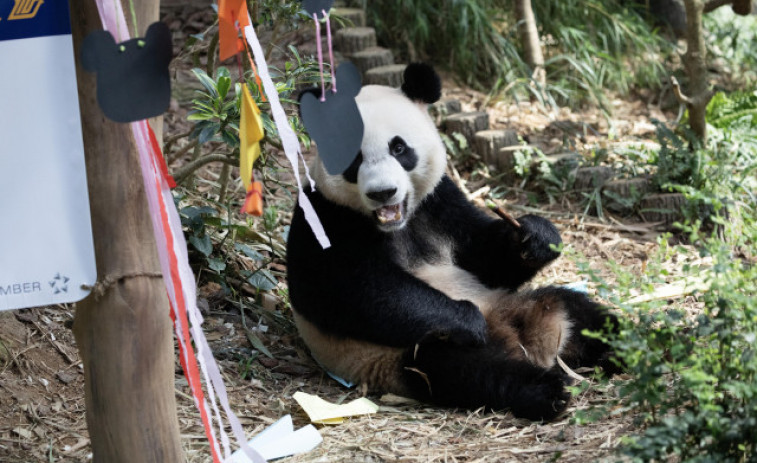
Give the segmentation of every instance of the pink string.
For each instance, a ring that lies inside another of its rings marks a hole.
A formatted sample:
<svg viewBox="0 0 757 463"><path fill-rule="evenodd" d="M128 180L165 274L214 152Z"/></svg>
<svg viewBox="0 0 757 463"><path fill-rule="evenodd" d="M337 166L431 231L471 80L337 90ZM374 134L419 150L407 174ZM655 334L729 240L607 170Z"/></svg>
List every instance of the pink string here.
<svg viewBox="0 0 757 463"><path fill-rule="evenodd" d="M317 39L316 41L317 45L317 50L319 67L321 79L322 89L320 100L322 102L326 102L325 93L325 81L323 73L323 59L321 39L321 30L319 21L317 17L317 13L314 13L313 16L315 23Z"/></svg>
<svg viewBox="0 0 757 463"><path fill-rule="evenodd" d="M332 92L335 93L337 92L334 61L333 52L332 37L330 25L330 18L328 13L324 10L322 10L323 15L326 20L327 32L327 37L329 52L330 66L332 82Z"/></svg>

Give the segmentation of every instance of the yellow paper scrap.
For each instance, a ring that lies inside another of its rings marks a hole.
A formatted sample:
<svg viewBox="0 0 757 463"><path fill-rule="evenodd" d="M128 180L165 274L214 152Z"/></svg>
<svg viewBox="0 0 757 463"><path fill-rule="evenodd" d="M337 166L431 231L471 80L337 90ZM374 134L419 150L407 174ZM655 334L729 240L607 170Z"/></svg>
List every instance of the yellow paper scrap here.
<svg viewBox="0 0 757 463"><path fill-rule="evenodd" d="M336 404L330 403L316 396L301 392L296 392L293 397L308 415L313 423L324 424L338 424L344 422L343 418L348 417L366 414L372 414L378 412L379 406L375 404L366 398L357 399L345 404Z"/></svg>
<svg viewBox="0 0 757 463"><path fill-rule="evenodd" d="M246 84L241 87L243 88L241 107L240 130L240 176L246 189L249 191L251 183L252 172L252 168L255 161L261 154L261 149L259 143L264 137L264 130L260 110L257 106Z"/></svg>

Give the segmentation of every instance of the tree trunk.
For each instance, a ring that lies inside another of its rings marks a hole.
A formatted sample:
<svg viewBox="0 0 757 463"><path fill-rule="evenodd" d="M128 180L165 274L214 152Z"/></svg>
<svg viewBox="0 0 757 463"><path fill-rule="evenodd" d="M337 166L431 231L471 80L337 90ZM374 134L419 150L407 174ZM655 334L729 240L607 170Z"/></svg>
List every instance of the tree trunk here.
<svg viewBox="0 0 757 463"><path fill-rule="evenodd" d="M79 51L84 35L102 28L94 1L71 1L72 26L77 62L77 75L99 284L92 295L77 305L74 333L84 366L87 421L95 462L120 463L132 462L171 463L183 461L174 392L174 349L166 290L162 279L134 141L129 124L119 124L106 119L96 103L94 75L80 69ZM158 18L158 0L134 0L141 34Z"/></svg>
<svg viewBox="0 0 757 463"><path fill-rule="evenodd" d="M514 7L520 38L524 51L524 59L532 70L534 80L543 86L546 81L546 77L544 67L544 59L532 6L530 0L514 0Z"/></svg>
<svg viewBox="0 0 757 463"><path fill-rule="evenodd" d="M689 120L690 128L703 144L706 144L706 107L712 97L712 93L709 87L707 76L706 55L706 48L704 42L703 27L702 23L704 4L703 0L684 0L687 18L687 30L686 34L687 50L684 60L689 83L688 96L682 93L677 82L673 81L674 89L680 101L686 104L689 112Z"/></svg>

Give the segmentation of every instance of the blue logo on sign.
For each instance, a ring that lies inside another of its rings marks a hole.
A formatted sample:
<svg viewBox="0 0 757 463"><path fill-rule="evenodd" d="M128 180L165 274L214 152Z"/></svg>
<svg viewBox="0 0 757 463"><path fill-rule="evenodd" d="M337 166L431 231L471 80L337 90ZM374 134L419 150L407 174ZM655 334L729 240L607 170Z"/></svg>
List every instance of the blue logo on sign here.
<svg viewBox="0 0 757 463"><path fill-rule="evenodd" d="M68 0L0 0L0 41L57 35L71 34Z"/></svg>

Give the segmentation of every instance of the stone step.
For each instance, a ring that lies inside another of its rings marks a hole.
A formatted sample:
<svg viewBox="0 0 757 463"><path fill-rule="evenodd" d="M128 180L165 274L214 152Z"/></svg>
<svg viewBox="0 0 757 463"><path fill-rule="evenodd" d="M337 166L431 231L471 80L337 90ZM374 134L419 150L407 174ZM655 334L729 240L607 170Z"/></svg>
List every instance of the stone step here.
<svg viewBox="0 0 757 463"><path fill-rule="evenodd" d="M444 125L446 134L450 135L456 132L462 134L472 145L475 134L478 132L489 129L489 117L487 112L466 112L454 114L446 118Z"/></svg>
<svg viewBox="0 0 757 463"><path fill-rule="evenodd" d="M494 130L479 131L474 134L473 145L474 152L481 156L486 164L493 165L501 172L511 172L514 165L514 150L503 150L503 148L520 145L517 132L510 130Z"/></svg>
<svg viewBox="0 0 757 463"><path fill-rule="evenodd" d="M366 16L364 10L357 8L338 7L332 9L331 14L335 16L340 16L346 20L346 24L342 25L337 20L332 20L331 25L333 32L348 27L366 27Z"/></svg>
<svg viewBox="0 0 757 463"><path fill-rule="evenodd" d="M375 29L368 27L347 27L336 32L334 40L334 45L336 49L347 57L371 47L376 47L376 36Z"/></svg>
<svg viewBox="0 0 757 463"><path fill-rule="evenodd" d="M607 166L592 166L590 167L582 167L576 170L575 175L575 179L573 187L575 191L588 191L602 186L610 180L614 175L613 169Z"/></svg>
<svg viewBox="0 0 757 463"><path fill-rule="evenodd" d="M377 67L369 70L365 73L364 80L364 85L384 85L392 87L400 87L403 82L404 71L407 65L405 64L394 64Z"/></svg>
<svg viewBox="0 0 757 463"><path fill-rule="evenodd" d="M371 69L394 64L394 58L391 50L381 47L371 47L356 53L351 56L351 60L364 76L366 72Z"/></svg>

